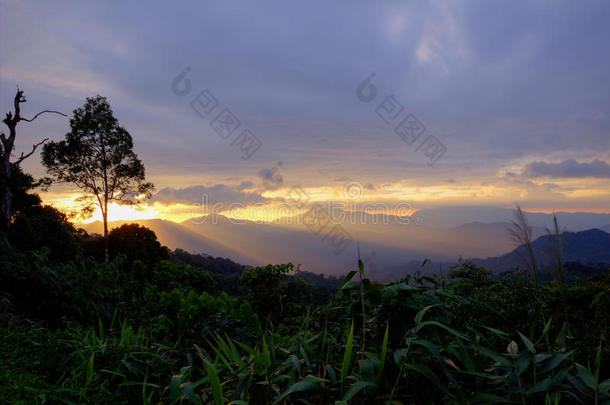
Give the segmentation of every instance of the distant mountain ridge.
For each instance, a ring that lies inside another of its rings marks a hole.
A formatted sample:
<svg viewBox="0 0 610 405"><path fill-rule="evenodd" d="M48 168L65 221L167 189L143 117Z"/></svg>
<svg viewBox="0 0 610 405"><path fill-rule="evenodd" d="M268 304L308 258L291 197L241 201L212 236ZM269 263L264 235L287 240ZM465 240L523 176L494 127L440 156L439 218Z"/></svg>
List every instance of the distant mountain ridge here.
<svg viewBox="0 0 610 405"><path fill-rule="evenodd" d="M579 270L586 273L587 269L592 270L606 269L610 267L610 234L597 228L578 232L563 232L562 237L562 247L563 261L567 268ZM422 260L412 260L406 263L391 266L380 271L374 270L374 275L379 281L386 282L420 271L426 275L438 274L445 275L450 271L452 267L459 264L457 261L435 261L427 262L424 267ZM492 271L496 275L517 269L526 270L526 265L523 259L528 259L527 252L524 246L520 246L505 254L484 258L464 258L468 261ZM532 244L537 262L544 274L554 271L554 266L552 253L554 236L543 234L534 240Z"/></svg>
<svg viewBox="0 0 610 405"><path fill-rule="evenodd" d="M577 262L583 264L610 263L610 234L599 229L591 229L586 231L576 232L564 232L561 236L562 253L564 262ZM477 259L471 260L476 264L480 265L491 270L495 273L511 270L516 267L524 268L523 259L528 260L528 254L526 248L522 245L508 253L497 257L482 259ZM532 245L538 266L542 268L549 266L553 264L553 250L554 236L550 235L544 235L533 241Z"/></svg>
<svg viewBox="0 0 610 405"><path fill-rule="evenodd" d="M422 216L427 224L431 226L448 227L454 227L473 222L491 223L498 222L509 222L513 220L514 216L514 209L489 206L457 206L455 207L442 207L423 209L416 212L416 215ZM602 227L610 226L610 213L568 212L555 212L560 224L568 230L573 232ZM534 227L538 227L542 228L551 227L553 214L530 212L524 206L524 212L530 224Z"/></svg>
<svg viewBox="0 0 610 405"><path fill-rule="evenodd" d="M125 223L136 222L153 230L161 243L173 249L179 248L189 252L227 258L245 265L262 265L272 263L287 263L300 264L303 271L337 275L341 275L354 268L357 258L356 246L360 246L360 252L366 268L374 278L384 281L395 279L419 269L425 258L433 261L426 267L435 272L446 271L461 258L468 258L498 273L523 265L517 258L523 249L515 249L508 231L512 225L507 221L484 222L478 221L458 225L454 227L435 227L428 224L419 225L397 221L395 217L376 214L362 213L364 221L355 223L345 222L340 224L353 239L346 249L338 253L325 241L323 233L316 233L299 221L277 221L272 223L232 220L219 214L216 218L201 217L178 223L159 219L110 222L110 229ZM606 232L598 229L564 233L565 260L579 262L610 261L610 243ZM533 226L536 254L543 264L547 261L549 240L543 227ZM81 226L89 232L102 233L102 224L98 222Z"/></svg>

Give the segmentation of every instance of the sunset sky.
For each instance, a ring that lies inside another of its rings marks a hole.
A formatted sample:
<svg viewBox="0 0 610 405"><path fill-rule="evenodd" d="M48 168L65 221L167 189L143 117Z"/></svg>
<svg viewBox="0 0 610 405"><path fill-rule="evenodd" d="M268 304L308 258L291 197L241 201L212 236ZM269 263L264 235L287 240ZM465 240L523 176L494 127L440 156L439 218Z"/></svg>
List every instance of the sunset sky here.
<svg viewBox="0 0 610 405"><path fill-rule="evenodd" d="M156 2L145 8L133 1L111 8L105 3L0 1L0 112L10 111L17 84L28 98L21 114L29 118L42 109L71 112L97 93L106 96L122 126L129 131L157 193L139 209L111 207L109 219L162 218L180 221L196 214L204 195L208 203L236 208L230 215L253 219L275 219L273 212L297 185L313 201L338 201L354 209L367 202L384 204L391 210L403 201L416 210L439 206L488 205L509 207L518 202L528 211L610 212L610 1L449 2L275 2L195 1L186 3ZM69 130L69 118L48 115L20 126L15 147L17 155L44 137L60 141ZM44 201L68 210L79 192L68 185L54 185L43 195ZM227 108L241 123L225 140L213 129L214 121ZM405 141L396 128L411 114L426 130ZM246 129L262 143L250 156L240 148L240 137ZM433 165L426 153L426 140L437 140L445 152ZM24 163L24 170L36 176L44 175L38 152ZM201 105L212 96L216 105L208 114ZM187 69L188 84L176 77Z"/></svg>

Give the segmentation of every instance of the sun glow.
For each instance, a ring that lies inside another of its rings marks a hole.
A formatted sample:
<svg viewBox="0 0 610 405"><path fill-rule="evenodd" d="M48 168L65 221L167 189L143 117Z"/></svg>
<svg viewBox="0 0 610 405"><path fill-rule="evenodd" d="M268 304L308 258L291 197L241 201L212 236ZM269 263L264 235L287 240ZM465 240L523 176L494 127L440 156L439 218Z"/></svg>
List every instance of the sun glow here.
<svg viewBox="0 0 610 405"><path fill-rule="evenodd" d="M132 221L152 219L162 219L180 223L187 220L211 214L217 214L233 219L260 222L272 222L285 218L293 217L308 211L312 204L322 204L329 209L333 207L348 211L364 210L371 213L405 216L410 215L429 204L466 205L475 202L479 204L495 204L501 206L512 206L512 201L518 194L520 199L529 200L528 210L539 212L572 211L609 212L606 207L601 208L599 204L585 204L588 198L604 199L610 194L602 187L582 189L571 182L567 190L562 190L565 201L553 207L546 207L545 200L538 200L545 195L545 190L537 190L543 186L528 183L530 188L512 184L463 184L419 186L411 186L399 184L371 189L360 188L353 193L347 193L343 187L330 187L326 186L301 188L289 187L265 191L261 195L266 201L254 204L222 203L206 206L176 202L168 204L146 200L139 206L131 206L114 203L109 204L109 221ZM79 193L42 193L43 200L68 214L74 222L83 224L102 220L101 210L96 205L92 217L84 218L77 215L82 206L78 201Z"/></svg>
<svg viewBox="0 0 610 405"><path fill-rule="evenodd" d="M91 216L84 218L78 214L83 204L78 202L79 194L69 194L71 195L45 199L45 201L59 210L65 213L76 223L89 223L103 220L102 213L97 203ZM151 219L160 217L160 211L154 205L141 205L137 206L123 205L112 202L108 205L108 221L127 220L134 220Z"/></svg>

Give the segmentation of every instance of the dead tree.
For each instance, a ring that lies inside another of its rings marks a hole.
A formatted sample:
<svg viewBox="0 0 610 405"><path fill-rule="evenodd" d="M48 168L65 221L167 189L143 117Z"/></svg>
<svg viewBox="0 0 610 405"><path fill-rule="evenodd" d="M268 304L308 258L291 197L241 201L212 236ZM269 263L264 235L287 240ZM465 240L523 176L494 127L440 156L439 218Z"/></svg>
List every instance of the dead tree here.
<svg viewBox="0 0 610 405"><path fill-rule="evenodd" d="M53 113L68 116L60 112L49 110L45 110L40 112L30 119L21 116L20 104L26 102L23 91L18 89L14 99L14 104L15 114L9 111L3 121L9 129L9 133L8 137L3 133L0 134L0 156L1 160L0 173L0 214L1 228L7 229L11 221L11 209L12 195L10 187L10 179L12 168L18 165L33 154L38 147L49 139L46 138L32 146L32 150L28 153L22 153L15 161L11 162L11 157L14 147L17 125L21 121L32 122L41 115L45 113Z"/></svg>

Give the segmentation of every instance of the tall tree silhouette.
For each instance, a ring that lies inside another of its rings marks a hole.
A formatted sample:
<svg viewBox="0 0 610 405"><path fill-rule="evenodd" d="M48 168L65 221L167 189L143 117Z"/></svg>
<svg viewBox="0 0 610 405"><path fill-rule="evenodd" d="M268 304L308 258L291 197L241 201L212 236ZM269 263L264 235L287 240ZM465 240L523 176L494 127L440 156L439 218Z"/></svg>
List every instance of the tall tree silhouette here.
<svg viewBox="0 0 610 405"><path fill-rule="evenodd" d="M104 261L108 261L108 205L112 200L122 204L138 204L143 197L150 197L153 189L153 184L145 182L145 168L133 150L133 140L129 133L119 125L105 97L98 95L96 97L88 98L84 106L75 110L73 117L70 121L71 130L63 141L46 143L43 148L42 161L48 172L56 181L72 183L85 193L81 198L86 202L81 212L90 216L96 203L99 207L103 216L105 247Z"/></svg>
<svg viewBox="0 0 610 405"><path fill-rule="evenodd" d="M42 111L36 114L33 118L29 119L21 116L20 104L24 103L27 101L23 95L23 91L18 89L14 98L14 106L15 114L9 111L3 121L9 129L9 134L8 138L4 133L0 133L0 156L1 160L0 167L0 202L1 228L7 229L10 224L12 215L11 204L13 198L13 194L11 190L11 174L14 168L33 154L38 147L48 140L48 137L32 146L32 150L26 154L22 152L18 158L13 162L9 161L13 151L16 137L17 125L20 121L32 122L41 115L45 113L53 113L67 116L57 111L47 110Z"/></svg>

